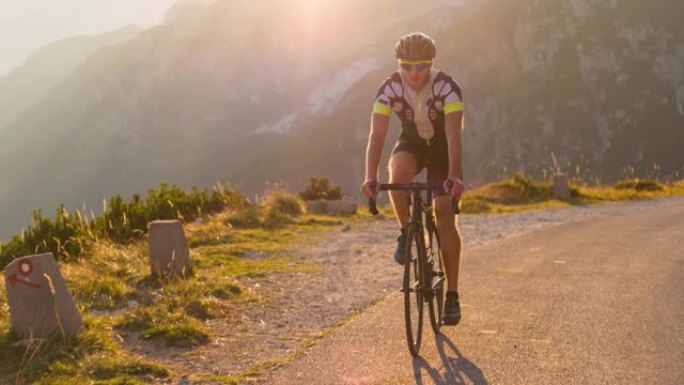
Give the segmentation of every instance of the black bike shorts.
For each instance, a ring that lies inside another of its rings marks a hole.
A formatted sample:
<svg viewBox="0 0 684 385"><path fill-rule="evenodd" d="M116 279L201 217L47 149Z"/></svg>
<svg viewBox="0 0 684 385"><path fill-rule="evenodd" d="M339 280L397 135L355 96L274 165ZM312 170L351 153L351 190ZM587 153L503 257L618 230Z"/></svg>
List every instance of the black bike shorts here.
<svg viewBox="0 0 684 385"><path fill-rule="evenodd" d="M444 143L435 143L428 145L426 141L413 141L400 137L397 141L392 151L392 155L401 152L406 152L410 153L416 158L419 173L423 168L427 168L427 183L431 185L441 186L448 177L449 165L448 150ZM449 195L443 189L433 190L434 197Z"/></svg>

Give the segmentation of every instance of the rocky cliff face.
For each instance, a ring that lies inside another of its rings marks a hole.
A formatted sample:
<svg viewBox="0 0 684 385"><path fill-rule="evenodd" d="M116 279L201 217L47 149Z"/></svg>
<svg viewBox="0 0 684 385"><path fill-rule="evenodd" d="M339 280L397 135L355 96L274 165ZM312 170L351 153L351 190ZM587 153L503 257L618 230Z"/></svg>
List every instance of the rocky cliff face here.
<svg viewBox="0 0 684 385"><path fill-rule="evenodd" d="M14 232L33 207L53 208L62 201L72 208L83 202L98 207L102 197L118 192L129 195L161 182L207 185L219 179L234 182L250 193L263 187L264 181L287 180L296 189L312 175L327 175L350 192L355 192L363 171L363 157L372 99L379 83L395 68L392 49L398 35L420 29L434 36L438 45L437 67L453 75L463 86L466 105L466 171L470 181L486 181L516 170L540 174L550 168L552 152L563 169L616 179L627 165L647 174L656 163L664 176L681 171L684 161L680 147L684 140L684 30L678 19L683 6L673 1L600 0L442 1L418 2L327 1L317 7L305 2L184 2L173 10L163 25L140 33L130 41L98 50L76 69L68 73L9 127L0 144L0 160L13 165L0 170L0 216L3 220L0 238Z"/></svg>
<svg viewBox="0 0 684 385"><path fill-rule="evenodd" d="M484 182L520 171L541 176L551 171L554 159L563 170L587 179L595 177L608 181L625 177L625 168L633 168L638 175L649 175L654 171L661 177L682 175L684 160L680 147L684 140L684 123L682 111L682 88L684 33L676 15L683 5L662 1L646 4L631 0L601 1L530 1L510 3L491 1L474 8L444 8L439 12L411 21L417 24L396 24L399 30L419 26L433 35L438 43L437 66L453 75L464 89L466 108L466 173L471 182ZM331 117L319 116L302 135L290 137L268 164L278 164L277 168L256 165L260 176L288 175L288 180L298 180L289 170L337 176L353 192L363 171L362 154L368 130L369 101L377 85L393 68L388 54L377 57L379 65L366 73L337 101L338 106ZM392 33L378 37L378 45L371 51L377 53L390 44ZM312 165L303 152L319 160ZM319 145L315 149L303 146L308 141ZM237 179L250 179L247 171Z"/></svg>
<svg viewBox="0 0 684 385"><path fill-rule="evenodd" d="M565 163L577 164L581 159L600 176L614 177L626 166L633 166L643 173L655 164L670 174L681 170L684 160L674 143L684 139L682 92L684 85L684 29L672 13L684 10L680 3L664 1L646 3L628 0L599 1L578 0L569 2L544 2L544 8L532 1L522 8L512 30L513 46L526 85L522 93L528 103L525 116L526 121L519 134L539 140L531 146L526 145L523 152L514 155L530 166L529 155L542 156L544 151L553 151Z"/></svg>

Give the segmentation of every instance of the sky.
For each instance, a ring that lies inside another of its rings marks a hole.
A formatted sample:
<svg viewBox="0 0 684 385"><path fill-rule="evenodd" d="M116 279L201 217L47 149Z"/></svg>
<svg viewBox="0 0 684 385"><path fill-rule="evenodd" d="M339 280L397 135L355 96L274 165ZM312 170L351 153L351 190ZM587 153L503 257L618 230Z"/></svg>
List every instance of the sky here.
<svg viewBox="0 0 684 385"><path fill-rule="evenodd" d="M51 42L76 35L94 35L113 30L132 24L137 24L143 27L148 27L161 23L166 12L177 0L12 0L0 0L0 76L4 75L23 62L30 53Z"/></svg>

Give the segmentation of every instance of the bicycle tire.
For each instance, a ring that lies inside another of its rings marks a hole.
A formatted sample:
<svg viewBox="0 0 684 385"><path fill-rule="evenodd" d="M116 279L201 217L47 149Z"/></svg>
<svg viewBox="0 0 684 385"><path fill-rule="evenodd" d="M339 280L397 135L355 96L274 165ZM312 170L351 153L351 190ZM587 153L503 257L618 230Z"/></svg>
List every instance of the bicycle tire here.
<svg viewBox="0 0 684 385"><path fill-rule="evenodd" d="M442 321L444 297L444 281L442 280L435 288L431 299L428 304L430 320L433 331L435 334L439 334L442 325ZM433 281L438 280L445 274L443 270L441 249L439 242L439 238L437 234L431 234L429 241L432 248L432 258L434 264L429 269L429 274L437 273L433 277ZM436 239L436 243L432 242Z"/></svg>
<svg viewBox="0 0 684 385"><path fill-rule="evenodd" d="M426 258L419 258L421 252L424 255L425 250L419 238L422 235L417 224L410 224L406 231L405 258L403 283L405 323L407 341L410 353L414 356L418 355L422 340L423 314L424 301L421 289L424 282L424 269L423 262Z"/></svg>

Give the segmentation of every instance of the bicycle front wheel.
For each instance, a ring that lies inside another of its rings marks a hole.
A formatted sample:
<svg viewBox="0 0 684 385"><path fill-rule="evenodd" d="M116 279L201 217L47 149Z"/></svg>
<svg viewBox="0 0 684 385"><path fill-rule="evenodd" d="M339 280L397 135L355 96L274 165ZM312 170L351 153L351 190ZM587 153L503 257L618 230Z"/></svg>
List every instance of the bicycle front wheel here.
<svg viewBox="0 0 684 385"><path fill-rule="evenodd" d="M437 234L430 232L429 243L431 247L430 253L432 258L432 263L427 267L428 273L431 277L430 281L433 292L433 294L429 302L429 312L433 332L439 335L442 324L442 317L444 297L444 284L445 274L442 267L442 255L440 247L439 238Z"/></svg>
<svg viewBox="0 0 684 385"><path fill-rule="evenodd" d="M423 262L425 261L424 255L425 251L423 244L422 235L417 225L413 224L408 226L406 233L403 286L406 334L409 350L413 356L418 355L422 339L423 313L424 300L422 291L424 272Z"/></svg>

